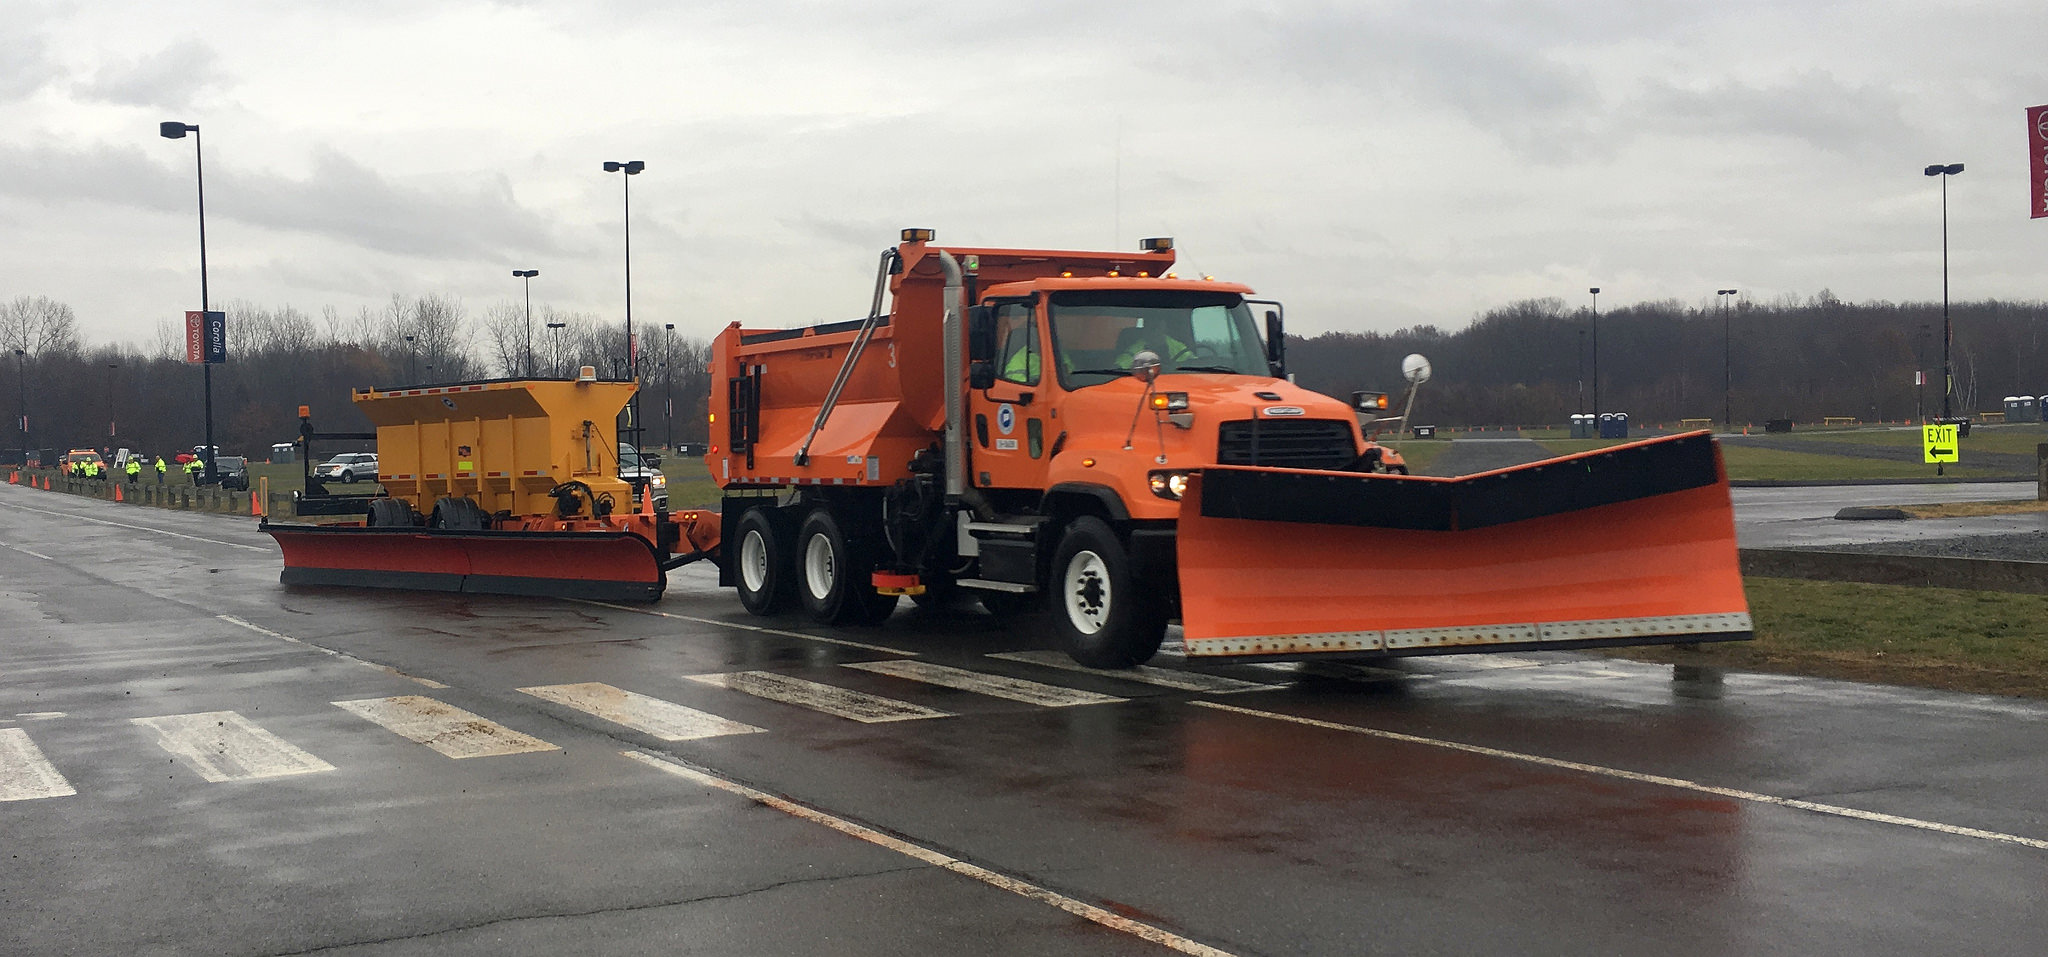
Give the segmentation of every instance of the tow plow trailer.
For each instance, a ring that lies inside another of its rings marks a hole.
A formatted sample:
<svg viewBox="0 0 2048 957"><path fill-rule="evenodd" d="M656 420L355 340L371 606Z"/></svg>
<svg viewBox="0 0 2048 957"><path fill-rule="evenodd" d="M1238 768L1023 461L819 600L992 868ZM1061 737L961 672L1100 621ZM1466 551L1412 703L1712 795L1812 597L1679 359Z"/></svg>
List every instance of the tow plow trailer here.
<svg viewBox="0 0 2048 957"><path fill-rule="evenodd" d="M1694 432L1453 478L1213 465L1191 478L1178 523L1178 568L1186 652L1190 659L1392 656L1748 639L1752 629L1738 567L1732 506L1719 449L1706 432Z"/></svg>
<svg viewBox="0 0 2048 957"><path fill-rule="evenodd" d="M301 500L301 514L362 514L363 521L340 524L262 523L283 552L282 583L651 602L662 597L668 569L716 554L720 524L715 513L658 511L654 493L621 480L613 422L636 388L631 382L600 382L587 366L577 379L514 379L355 392L352 400L376 426L380 478L386 496L330 502L315 483ZM306 422L300 439L307 453L316 434Z"/></svg>

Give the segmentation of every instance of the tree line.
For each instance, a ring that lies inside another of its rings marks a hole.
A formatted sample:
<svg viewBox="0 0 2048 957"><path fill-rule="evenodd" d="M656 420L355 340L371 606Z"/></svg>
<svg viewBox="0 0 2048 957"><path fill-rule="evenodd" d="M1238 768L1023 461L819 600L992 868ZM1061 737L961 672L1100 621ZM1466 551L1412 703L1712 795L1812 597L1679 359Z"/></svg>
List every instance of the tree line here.
<svg viewBox="0 0 2048 957"><path fill-rule="evenodd" d="M1289 369L1304 387L1342 397L1355 390L1399 391L1403 356L1421 352L1436 370L1418 401L1418 422L1451 426L1560 424L1577 411L1607 411L1627 411L1637 423L1731 416L1736 424L1845 415L1876 422L1940 414L1941 320L1940 303L1844 303L1825 291L1805 300L1637 303L1597 314L1553 298L1524 300L1488 310L1462 329L1419 326L1388 333L1335 332L1288 339ZM225 453L264 457L270 446L296 437L298 406L306 405L322 431L366 431L370 426L349 400L351 389L528 375L566 375L591 364L602 378L625 378L624 325L587 314L501 301L473 314L454 298L430 294L394 297L380 307L318 314L242 301L226 303L229 361L213 368L214 437ZM147 344L87 345L69 306L43 296L22 296L0 305L0 404L27 405L30 447L62 451L71 447L124 448L166 454L202 443L202 369L184 361L183 324L166 320ZM2004 395L2048 393L2048 371L2039 367L2048 330L2048 303L1979 301L1951 305L1956 414L1999 410ZM646 443L657 446L671 434L663 397L672 397L675 441L705 442L709 343L641 325L638 336ZM16 447L22 434L11 427L0 445ZM1916 369L1929 372L1924 391L1912 384Z"/></svg>
<svg viewBox="0 0 2048 957"><path fill-rule="evenodd" d="M1737 427L1779 418L1809 423L1831 415L1870 421L1897 421L1941 414L1942 306L1938 303L1845 303L1825 291L1808 298L1690 305L1674 301L1638 303L1599 313L1552 298L1524 300L1489 310L1458 331L1423 325L1388 333L1328 333L1289 343L1289 370L1308 388L1342 397L1354 390L1396 391L1404 387L1399 363L1411 352L1426 355L1436 373L1417 399L1419 423L1458 426L1559 425L1575 413L1595 411L1593 340L1598 340L1598 412L1627 412L1638 423L1731 417ZM2048 370L2040 365L2048 338L2048 303L1989 301L1952 303L1950 363L1955 382L1954 415L2003 410L2004 396L2048 393ZM1913 383L1918 370L1927 372L1924 390Z"/></svg>
<svg viewBox="0 0 2048 957"><path fill-rule="evenodd" d="M316 317L293 307L231 301L220 308L227 314L228 361L212 367L213 438L223 453L265 458L272 444L290 442L299 434L298 407L308 406L316 429L333 432L368 431L371 426L350 400L351 390L504 377L573 375L580 366L595 366L600 379L627 378L624 327L589 314L535 307L499 302L473 316L457 299L432 295L394 296L384 306L345 313L329 308ZM204 443L204 369L186 362L183 322L164 321L147 344L86 345L71 307L46 297L22 295L0 306L0 403L10 409L0 447L19 448L23 435L17 418L26 406L29 449L124 448L168 456ZM669 436L662 397L673 396L675 441L704 441L709 345L658 326L637 326L645 442L657 445Z"/></svg>

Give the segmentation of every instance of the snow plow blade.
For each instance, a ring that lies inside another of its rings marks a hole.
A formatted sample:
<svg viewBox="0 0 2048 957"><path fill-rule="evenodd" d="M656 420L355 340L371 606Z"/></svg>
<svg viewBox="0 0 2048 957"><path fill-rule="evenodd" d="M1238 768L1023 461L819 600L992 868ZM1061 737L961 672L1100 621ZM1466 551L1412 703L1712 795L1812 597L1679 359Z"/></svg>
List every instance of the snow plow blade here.
<svg viewBox="0 0 2048 957"><path fill-rule="evenodd" d="M643 602L659 600L667 583L658 554L647 540L631 532L583 532L463 530L265 523L262 528L279 542L285 564L279 580L286 585L326 585Z"/></svg>
<svg viewBox="0 0 2048 957"><path fill-rule="evenodd" d="M1191 658L1294 659L1323 656L1393 656L1748 639L1752 628L1738 566L1732 505L1720 452L1708 433L1697 431L1450 479L1219 465L1192 476L1183 501L1177 543L1186 654Z"/></svg>

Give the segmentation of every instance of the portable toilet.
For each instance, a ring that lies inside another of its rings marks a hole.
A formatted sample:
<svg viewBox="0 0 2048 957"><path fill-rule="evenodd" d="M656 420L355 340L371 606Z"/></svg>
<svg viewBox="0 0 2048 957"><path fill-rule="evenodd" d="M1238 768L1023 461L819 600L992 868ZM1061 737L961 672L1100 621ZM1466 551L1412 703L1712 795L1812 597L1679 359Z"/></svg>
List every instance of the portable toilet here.
<svg viewBox="0 0 2048 957"><path fill-rule="evenodd" d="M2004 397L2005 421L2009 423L2020 422L2039 422L2044 420L2036 396L2023 395Z"/></svg>
<svg viewBox="0 0 2048 957"><path fill-rule="evenodd" d="M1602 413L1598 418L1598 437L1604 439L1628 439L1628 417L1626 413Z"/></svg>
<svg viewBox="0 0 2048 957"><path fill-rule="evenodd" d="M1596 419L1594 415L1581 413L1570 415L1570 437L1574 439L1590 439L1596 437L1595 425Z"/></svg>
<svg viewBox="0 0 2048 957"><path fill-rule="evenodd" d="M269 461L274 464L286 464L296 462L295 453L296 447L295 443L276 443L271 446Z"/></svg>

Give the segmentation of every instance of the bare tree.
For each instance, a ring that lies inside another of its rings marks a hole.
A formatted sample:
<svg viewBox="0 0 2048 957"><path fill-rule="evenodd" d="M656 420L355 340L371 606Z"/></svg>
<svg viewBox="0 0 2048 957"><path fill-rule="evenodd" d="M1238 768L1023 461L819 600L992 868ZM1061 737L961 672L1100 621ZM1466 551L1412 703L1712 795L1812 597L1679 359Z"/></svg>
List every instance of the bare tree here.
<svg viewBox="0 0 2048 957"><path fill-rule="evenodd" d="M536 355L534 330L527 311L521 303L513 301L501 301L488 306L480 323L485 361L493 373L509 377L534 374L534 368L540 357Z"/></svg>
<svg viewBox="0 0 2048 957"><path fill-rule="evenodd" d="M47 354L76 354L80 347L76 317L70 306L43 296L19 296L0 309L0 347L10 352L20 349L32 360Z"/></svg>

